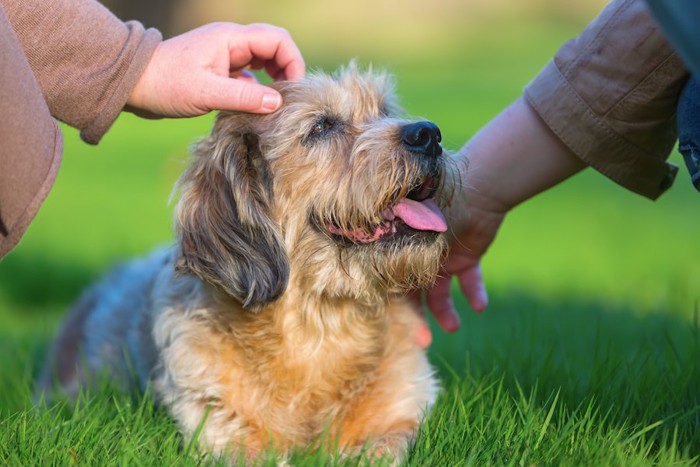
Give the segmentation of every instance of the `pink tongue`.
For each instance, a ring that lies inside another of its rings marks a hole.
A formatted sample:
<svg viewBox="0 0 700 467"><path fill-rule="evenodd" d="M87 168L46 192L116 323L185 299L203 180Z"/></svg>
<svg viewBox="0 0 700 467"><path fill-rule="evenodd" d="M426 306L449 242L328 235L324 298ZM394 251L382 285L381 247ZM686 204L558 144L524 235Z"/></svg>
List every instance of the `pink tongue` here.
<svg viewBox="0 0 700 467"><path fill-rule="evenodd" d="M443 232L447 231L447 224L444 216L432 198L422 201L418 201L407 199L401 199L393 208L393 212L395 216L400 218L409 226L417 230Z"/></svg>

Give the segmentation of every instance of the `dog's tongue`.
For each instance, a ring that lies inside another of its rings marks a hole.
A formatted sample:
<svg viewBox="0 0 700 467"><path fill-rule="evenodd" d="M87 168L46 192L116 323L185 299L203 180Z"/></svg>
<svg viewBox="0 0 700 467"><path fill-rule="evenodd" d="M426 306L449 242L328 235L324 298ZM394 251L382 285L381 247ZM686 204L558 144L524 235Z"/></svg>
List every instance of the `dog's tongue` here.
<svg viewBox="0 0 700 467"><path fill-rule="evenodd" d="M427 231L444 232L448 229L445 217L433 199L427 199L420 202L406 198L401 200L394 206L392 210L395 216L400 218L410 227L417 230Z"/></svg>

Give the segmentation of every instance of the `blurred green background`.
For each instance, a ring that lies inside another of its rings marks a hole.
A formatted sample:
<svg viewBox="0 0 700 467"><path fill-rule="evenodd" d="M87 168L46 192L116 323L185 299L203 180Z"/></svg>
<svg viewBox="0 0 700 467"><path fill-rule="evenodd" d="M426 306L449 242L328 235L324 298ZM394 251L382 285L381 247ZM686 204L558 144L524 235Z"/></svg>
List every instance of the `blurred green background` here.
<svg viewBox="0 0 700 467"><path fill-rule="evenodd" d="M673 189L655 203L631 194L591 170L517 208L508 219L483 265L492 305L486 313L476 316L460 301L464 324L457 336L435 331L432 360L463 374L468 362L472 371L488 371L496 366L526 382L536 380L544 358L557 360L547 385L554 387L593 377L592 356L616 348L622 361L636 352L624 349L651 348L663 341L690 342L698 325L697 309L700 296L700 256L698 252L700 194L693 191L683 167ZM429 118L441 126L446 147L457 150L485 123L511 102L563 42L575 36L603 5L602 1L507 0L357 1L336 3L316 1L220 1L120 2L115 0L109 5L125 17L150 18L169 35L211 20L273 23L287 28L299 44L311 69L332 70L352 59L394 72L403 105L409 114ZM26 372L28 382L60 317L85 286L102 275L113 262L144 253L171 240L171 190L188 157L188 146L209 130L213 115L190 120L146 121L124 114L97 148L81 143L75 131L66 127L64 161L56 185L19 247L0 263L0 355L14 371ZM28 399L13 395L18 378L5 379L0 371L0 410L13 412ZM663 369L648 367L653 385L664 380ZM585 394L595 385L576 386Z"/></svg>

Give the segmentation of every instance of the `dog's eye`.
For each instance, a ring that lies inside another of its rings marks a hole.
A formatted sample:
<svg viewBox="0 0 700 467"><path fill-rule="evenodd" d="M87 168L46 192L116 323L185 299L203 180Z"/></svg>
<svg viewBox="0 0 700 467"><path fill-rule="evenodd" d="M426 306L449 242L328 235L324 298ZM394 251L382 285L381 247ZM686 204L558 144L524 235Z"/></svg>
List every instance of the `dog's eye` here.
<svg viewBox="0 0 700 467"><path fill-rule="evenodd" d="M334 128L335 124L333 121L327 118L319 118L314 124L310 132L310 136L315 137L321 136Z"/></svg>

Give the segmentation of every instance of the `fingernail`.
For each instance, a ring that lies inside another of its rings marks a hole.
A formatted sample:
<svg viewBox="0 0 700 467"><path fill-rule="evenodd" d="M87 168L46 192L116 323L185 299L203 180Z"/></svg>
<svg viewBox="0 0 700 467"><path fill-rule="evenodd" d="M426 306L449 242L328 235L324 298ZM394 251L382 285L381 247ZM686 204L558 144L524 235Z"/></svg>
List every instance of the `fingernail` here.
<svg viewBox="0 0 700 467"><path fill-rule="evenodd" d="M432 341L432 334L429 328L425 322L421 322L419 326L418 331L417 337L416 337L418 345L422 348L425 348L429 347Z"/></svg>
<svg viewBox="0 0 700 467"><path fill-rule="evenodd" d="M263 95L262 104L262 108L265 110L273 111L279 108L281 104L281 96L278 94L269 93Z"/></svg>

